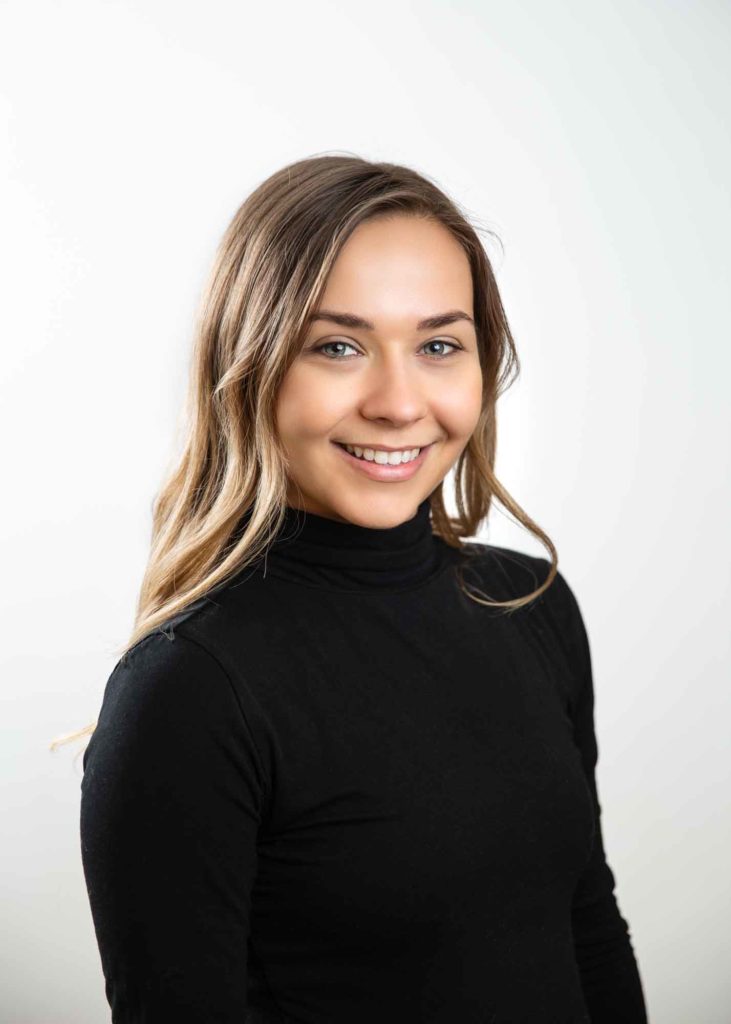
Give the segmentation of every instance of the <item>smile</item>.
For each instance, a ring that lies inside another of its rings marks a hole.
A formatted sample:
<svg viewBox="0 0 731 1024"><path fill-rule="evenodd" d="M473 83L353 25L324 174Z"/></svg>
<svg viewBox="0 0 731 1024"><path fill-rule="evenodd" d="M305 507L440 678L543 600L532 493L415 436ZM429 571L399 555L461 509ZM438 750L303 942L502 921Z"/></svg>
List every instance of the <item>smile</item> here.
<svg viewBox="0 0 731 1024"><path fill-rule="evenodd" d="M411 478L418 470L425 460L434 443L420 448L401 449L394 451L367 448L336 442L332 442L352 468L375 480L396 482Z"/></svg>
<svg viewBox="0 0 731 1024"><path fill-rule="evenodd" d="M371 448L365 448L355 445L343 444L342 446L351 454L359 458L382 465L399 465L414 460L419 454L422 448L416 447L408 449L386 450Z"/></svg>

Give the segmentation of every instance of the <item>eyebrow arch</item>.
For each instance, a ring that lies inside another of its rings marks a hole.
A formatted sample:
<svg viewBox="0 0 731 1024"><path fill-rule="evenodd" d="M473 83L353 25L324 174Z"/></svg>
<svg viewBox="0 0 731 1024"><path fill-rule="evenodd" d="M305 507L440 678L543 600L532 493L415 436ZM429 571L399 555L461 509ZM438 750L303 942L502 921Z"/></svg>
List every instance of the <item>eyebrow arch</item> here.
<svg viewBox="0 0 731 1024"><path fill-rule="evenodd" d="M312 314L308 319L310 323L316 320L324 320L332 322L340 326L355 329L370 330L372 331L376 329L373 323L357 315L348 313L339 313L321 309ZM427 330L438 329L458 321L462 320L474 323L473 319L466 313L460 310L454 310L427 317L418 321L416 326L417 330Z"/></svg>

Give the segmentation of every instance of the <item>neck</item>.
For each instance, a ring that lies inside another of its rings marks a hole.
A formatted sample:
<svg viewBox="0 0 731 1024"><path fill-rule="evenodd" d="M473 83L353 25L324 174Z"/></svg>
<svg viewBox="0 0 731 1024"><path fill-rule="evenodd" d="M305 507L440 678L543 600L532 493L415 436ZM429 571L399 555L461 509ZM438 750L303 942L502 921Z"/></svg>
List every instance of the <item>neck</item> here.
<svg viewBox="0 0 731 1024"><path fill-rule="evenodd" d="M412 518L391 528L371 528L305 511L288 505L282 527L261 563L262 574L306 585L342 590L381 591L409 589L426 582L444 567L449 547L432 533L429 498L425 498Z"/></svg>

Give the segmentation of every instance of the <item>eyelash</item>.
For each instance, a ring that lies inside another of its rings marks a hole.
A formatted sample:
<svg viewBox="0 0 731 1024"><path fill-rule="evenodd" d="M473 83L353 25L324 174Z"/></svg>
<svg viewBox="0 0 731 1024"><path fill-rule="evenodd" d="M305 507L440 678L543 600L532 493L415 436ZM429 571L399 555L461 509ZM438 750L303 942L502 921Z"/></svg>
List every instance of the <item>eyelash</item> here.
<svg viewBox="0 0 731 1024"><path fill-rule="evenodd" d="M435 344L448 345L452 347L453 351L440 356L436 356L432 355L427 357L436 361L444 361L456 351L463 350L461 346L456 343L442 339L433 339L424 343L424 345ZM314 347L310 350L316 352L320 352L327 347L334 344L348 345L354 347L351 343L343 341L330 341ZM331 361L344 361L349 357L335 356L325 356Z"/></svg>

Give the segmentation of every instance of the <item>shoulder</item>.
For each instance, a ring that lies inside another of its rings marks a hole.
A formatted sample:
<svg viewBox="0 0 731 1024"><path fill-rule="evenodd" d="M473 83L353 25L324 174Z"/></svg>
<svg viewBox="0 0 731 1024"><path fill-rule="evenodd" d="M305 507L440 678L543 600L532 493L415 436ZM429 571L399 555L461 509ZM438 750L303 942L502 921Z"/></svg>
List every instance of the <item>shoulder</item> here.
<svg viewBox="0 0 731 1024"><path fill-rule="evenodd" d="M501 546L477 542L468 542L465 546L466 581L471 582L470 569L476 574L478 584L489 594L502 601L525 596L538 589L549 578L551 563L548 558ZM548 630L554 637L566 655L572 659L584 657L587 640L585 625L577 596L564 571L558 568L548 587L532 601L511 613L527 620L540 630Z"/></svg>
<svg viewBox="0 0 731 1024"><path fill-rule="evenodd" d="M549 576L551 562L547 558L531 554L515 549L482 542L469 541L463 545L464 558L462 564L477 574L482 582L491 584L494 590L500 592L500 600L512 599L526 595L539 588ZM546 591L536 601L545 601L546 595L551 593L551 600L566 582L559 572Z"/></svg>
<svg viewBox="0 0 731 1024"><path fill-rule="evenodd" d="M118 660L106 682L97 724L84 752L84 791L103 778L147 785L152 778L177 785L187 773L211 773L217 765L252 780L259 794L267 788L266 773L258 744L239 694L216 656L197 640L180 632L169 633L160 628L140 640Z"/></svg>
<svg viewBox="0 0 731 1024"><path fill-rule="evenodd" d="M210 724L217 716L230 713L233 706L231 686L227 676L214 656L199 643L179 634L169 634L160 629L148 634L120 657L106 682L96 731L108 731L117 743L139 741L143 735L170 733L174 729L178 735L206 721Z"/></svg>
<svg viewBox="0 0 731 1024"><path fill-rule="evenodd" d="M468 561L480 571L503 579L508 586L516 592L513 596L535 589L547 578L550 562L545 558L514 549L481 542L472 541L463 545Z"/></svg>
<svg viewBox="0 0 731 1024"><path fill-rule="evenodd" d="M218 662L220 667L230 675L234 674L226 656L234 641L256 643L267 623L281 612L281 596L272 592L272 588L264 584L262 577L255 567L247 565L210 589L200 597L170 616L156 628L156 632L172 641L181 636L191 643L197 643L207 656Z"/></svg>

